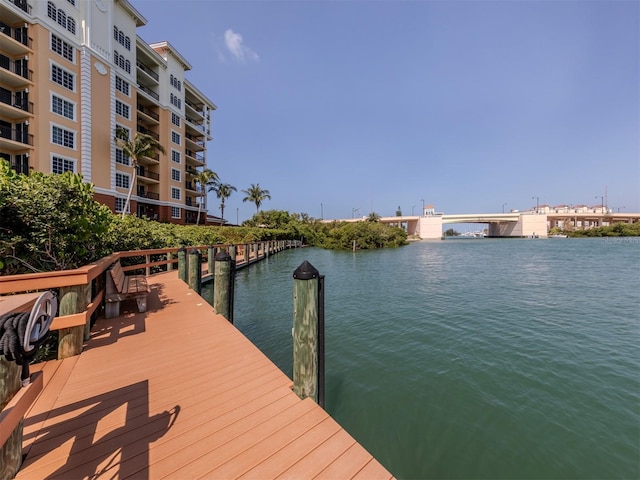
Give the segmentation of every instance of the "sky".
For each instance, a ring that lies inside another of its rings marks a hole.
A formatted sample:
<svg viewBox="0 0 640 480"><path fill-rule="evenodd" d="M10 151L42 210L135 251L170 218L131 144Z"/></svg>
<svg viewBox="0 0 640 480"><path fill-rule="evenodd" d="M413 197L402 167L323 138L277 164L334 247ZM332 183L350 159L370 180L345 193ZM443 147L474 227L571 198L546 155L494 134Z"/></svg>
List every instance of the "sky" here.
<svg viewBox="0 0 640 480"><path fill-rule="evenodd" d="M147 43L168 40L193 67L185 76L216 105L207 166L238 190L226 201L225 218L232 223L250 218L256 211L255 203L243 202L244 190L257 183L273 197L263 202L261 210L277 209L327 219L368 215L372 211L384 216L395 215L399 206L404 215L419 214L424 202L445 213L486 213L527 209L539 204L600 205L604 200L613 211L640 212L640 5L637 0L500 0L490 1L316 0L217 1L213 0L129 0L149 22L137 32ZM208 200L209 213L220 216L219 201L212 193Z"/></svg>

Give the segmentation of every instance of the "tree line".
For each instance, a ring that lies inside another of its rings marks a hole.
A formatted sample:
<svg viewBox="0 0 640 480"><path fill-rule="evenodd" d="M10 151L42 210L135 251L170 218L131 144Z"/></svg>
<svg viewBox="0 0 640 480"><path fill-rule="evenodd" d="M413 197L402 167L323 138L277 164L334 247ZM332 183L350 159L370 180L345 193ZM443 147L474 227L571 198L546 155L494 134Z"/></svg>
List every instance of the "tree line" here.
<svg viewBox="0 0 640 480"><path fill-rule="evenodd" d="M85 265L116 251L203 245L241 243L279 239L302 239L306 244L323 248L362 249L402 246L407 243L407 234L403 229L381 224L377 215L370 216L370 221L353 223L337 222L325 223L304 213L292 213L277 210L261 211L259 206L271 195L257 184L246 190L246 200L256 204L256 214L240 226L188 226L158 222L132 215L115 214L106 206L93 199L94 191L92 185L84 181L81 175L68 172L61 174L46 174L36 171L29 175L19 174L3 158L0 162L0 274L5 275L71 269Z"/></svg>

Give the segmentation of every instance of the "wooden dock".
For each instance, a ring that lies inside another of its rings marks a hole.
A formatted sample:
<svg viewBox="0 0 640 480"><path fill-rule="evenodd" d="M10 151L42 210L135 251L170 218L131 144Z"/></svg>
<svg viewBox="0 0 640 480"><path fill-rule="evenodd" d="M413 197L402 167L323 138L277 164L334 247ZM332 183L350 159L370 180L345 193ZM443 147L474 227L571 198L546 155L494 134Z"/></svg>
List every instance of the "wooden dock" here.
<svg viewBox="0 0 640 480"><path fill-rule="evenodd" d="M16 479L130 478L135 479L248 478L262 479L279 478L334 478L390 479L392 475L311 399L300 400L291 390L292 382L241 333L179 279L176 270L149 277L151 292L146 313L137 313L135 301L124 303L122 316L110 320L98 319L81 355L32 366L32 371L42 370L45 388L26 415L24 426L24 462Z"/></svg>

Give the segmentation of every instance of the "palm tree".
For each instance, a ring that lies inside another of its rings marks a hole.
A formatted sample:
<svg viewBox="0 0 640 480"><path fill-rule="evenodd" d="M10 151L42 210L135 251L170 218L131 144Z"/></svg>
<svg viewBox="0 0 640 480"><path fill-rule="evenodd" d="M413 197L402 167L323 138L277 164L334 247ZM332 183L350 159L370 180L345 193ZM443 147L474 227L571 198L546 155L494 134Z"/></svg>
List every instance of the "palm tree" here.
<svg viewBox="0 0 640 480"><path fill-rule="evenodd" d="M265 189L260 188L259 184L251 184L250 188L246 190L241 191L247 195L243 200L243 202L250 201L256 204L257 213L261 204L265 199L272 199L269 191Z"/></svg>
<svg viewBox="0 0 640 480"><path fill-rule="evenodd" d="M219 184L215 190L217 197L221 199L220 210L221 208L221 214L222 224L224 221L224 216L225 200L230 197L233 191L237 191L236 187L229 184Z"/></svg>
<svg viewBox="0 0 640 480"><path fill-rule="evenodd" d="M129 207L133 189L136 184L138 166L140 158L145 157L154 157L156 153L160 152L165 153L164 147L153 137L149 135L141 133L136 133L133 140L129 139L129 131L119 126L116 130L115 141L117 146L122 150L124 154L130 158L133 169L133 176L129 186L129 190L122 213L123 219Z"/></svg>
<svg viewBox="0 0 640 480"><path fill-rule="evenodd" d="M206 188L209 187L209 191L215 188L215 187L219 182L219 178L217 174L210 169L206 168L194 175L193 180L195 184L200 186L200 194L203 198L202 201L198 202L198 213L197 218L196 225L199 225L199 221L201 212L202 203L206 198L207 192Z"/></svg>
<svg viewBox="0 0 640 480"><path fill-rule="evenodd" d="M370 222L379 222L381 218L381 217L378 213L374 212L371 212L367 218L367 221Z"/></svg>

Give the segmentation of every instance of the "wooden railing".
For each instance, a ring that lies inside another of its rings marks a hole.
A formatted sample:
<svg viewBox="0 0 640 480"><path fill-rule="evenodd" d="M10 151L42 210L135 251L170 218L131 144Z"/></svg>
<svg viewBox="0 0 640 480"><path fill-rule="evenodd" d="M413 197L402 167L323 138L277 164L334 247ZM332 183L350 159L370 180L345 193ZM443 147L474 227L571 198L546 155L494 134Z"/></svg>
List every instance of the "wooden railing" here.
<svg viewBox="0 0 640 480"><path fill-rule="evenodd" d="M83 342L89 339L91 321L101 314L104 306L105 290L105 273L114 262L120 260L125 272L143 273L148 276L154 273L176 269L178 247L157 249L117 252L88 265L70 270L4 276L0 276L0 295L9 295L30 292L58 289L58 315L50 326L50 331L58 331L58 359L81 354ZM203 269L209 274L213 269L213 256L222 249L232 252L237 268L241 268L284 249L299 246L299 242L287 240L275 240L245 244L231 245L227 244L187 247L189 249L196 249L203 253Z"/></svg>

